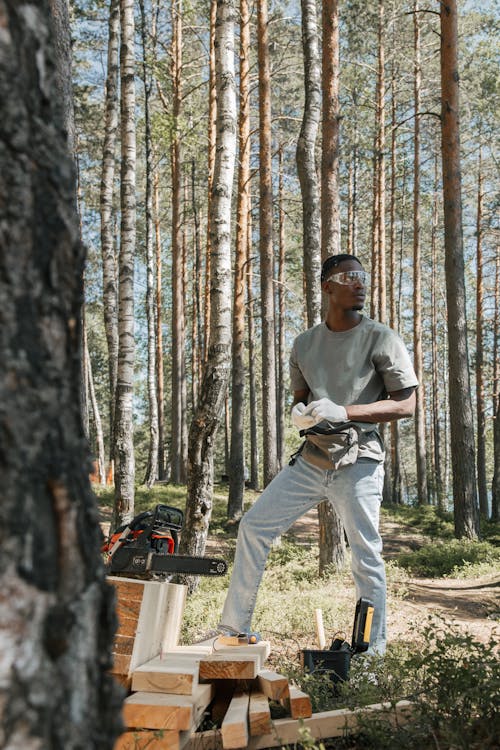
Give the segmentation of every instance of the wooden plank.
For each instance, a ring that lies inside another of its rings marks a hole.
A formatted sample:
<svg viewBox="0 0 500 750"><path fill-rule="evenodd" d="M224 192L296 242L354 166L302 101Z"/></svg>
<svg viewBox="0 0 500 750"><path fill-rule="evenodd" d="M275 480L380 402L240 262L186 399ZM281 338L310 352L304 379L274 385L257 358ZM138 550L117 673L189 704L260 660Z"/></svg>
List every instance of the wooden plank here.
<svg viewBox="0 0 500 750"><path fill-rule="evenodd" d="M246 692L237 691L233 697L230 704L221 726L222 745L225 750L232 750L247 747L249 738L248 727L248 718L249 696Z"/></svg>
<svg viewBox="0 0 500 750"><path fill-rule="evenodd" d="M198 684L199 661L192 656L190 660L182 659L177 660L170 658L165 660L157 657L136 669L132 676L132 687L133 691L160 692L184 695L191 695Z"/></svg>
<svg viewBox="0 0 500 750"><path fill-rule="evenodd" d="M122 675L128 679L128 675L130 670L131 655L118 654L114 653L113 656L113 665L109 672L115 675Z"/></svg>
<svg viewBox="0 0 500 750"><path fill-rule="evenodd" d="M147 582L142 580L129 578L118 576L108 576L107 580L116 590L117 597L127 602L135 601L140 602L142 601L144 586Z"/></svg>
<svg viewBox="0 0 500 750"><path fill-rule="evenodd" d="M288 678L270 670L261 670L257 676L259 688L269 699L279 701L289 696L289 689Z"/></svg>
<svg viewBox="0 0 500 750"><path fill-rule="evenodd" d="M311 700L309 696L294 686L289 686L289 696L284 698L280 701L282 704L290 714L293 719L302 719L311 717L312 713L312 709Z"/></svg>
<svg viewBox="0 0 500 750"><path fill-rule="evenodd" d="M269 703L267 696L262 692L258 690L252 690L250 697L249 708L249 731L251 736L256 736L269 733L272 728L272 724Z"/></svg>
<svg viewBox="0 0 500 750"><path fill-rule="evenodd" d="M212 698L214 689L212 684L198 685L192 696L139 692L133 694L126 699L123 705L123 717L125 725L130 728L138 727L148 729L186 730L196 725Z"/></svg>
<svg viewBox="0 0 500 750"><path fill-rule="evenodd" d="M168 583L168 591L165 599L164 618L160 654L166 652L169 648L174 647L178 644L182 625L182 621L187 597L187 586L178 584Z"/></svg>
<svg viewBox="0 0 500 750"><path fill-rule="evenodd" d="M258 674L260 667L260 660L258 656L254 657L240 657L242 658L231 657L230 659L226 656L218 654L214 654L203 658L200 662L199 671L200 680L241 679L254 679Z"/></svg>
<svg viewBox="0 0 500 750"><path fill-rule="evenodd" d="M345 732L350 730L355 732L360 716L365 716L374 712L391 711L391 703L384 704L375 704L362 708L353 711L349 709L341 709L313 714L311 717L299 720L291 719L279 719L273 722L273 729L271 733L257 737L250 738L247 746L249 750L262 750L266 748L280 747L289 743L296 743L300 738L299 728L304 727L309 729L313 738L317 740L344 736ZM389 717L392 722L403 722L409 719L411 711L411 703L407 701L401 701L396 704L395 710ZM190 744L190 750L199 750Z"/></svg>
<svg viewBox="0 0 500 750"><path fill-rule="evenodd" d="M233 655L238 657L249 656L254 657L258 655L262 663L263 664L269 656L271 651L271 646L269 641L260 641L259 643L251 645L239 646L229 646L216 644L213 649L213 653L229 656Z"/></svg>
<svg viewBox="0 0 500 750"><path fill-rule="evenodd" d="M180 745L179 741L180 733L174 730L159 730L157 731L142 731L126 732L119 736L112 750L180 750Z"/></svg>

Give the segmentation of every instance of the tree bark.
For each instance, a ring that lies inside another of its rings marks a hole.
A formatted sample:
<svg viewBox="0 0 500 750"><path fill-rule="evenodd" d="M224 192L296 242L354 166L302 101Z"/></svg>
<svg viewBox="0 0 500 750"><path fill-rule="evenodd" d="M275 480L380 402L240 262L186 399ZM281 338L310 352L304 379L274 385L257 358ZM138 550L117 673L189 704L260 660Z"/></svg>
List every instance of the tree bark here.
<svg viewBox="0 0 500 750"><path fill-rule="evenodd" d="M27 6L14 3L3 4L0 40L0 228L0 456L2 480L0 567L1 600L0 605L0 734L4 748L68 750L111 748L120 729L118 689L108 671L111 665L111 649L116 623L113 594L106 582L100 553L101 535L95 498L89 485L90 457L81 417L82 327L84 248L79 238L73 158L69 153L65 125L57 106L53 36L47 3L34 2Z"/></svg>
<svg viewBox="0 0 500 750"><path fill-rule="evenodd" d="M462 218L459 125L459 79L457 63L457 8L455 0L444 0L440 7L441 47L441 125L445 246L445 263L448 315L449 398L455 532L458 537L477 538L479 534L479 517L475 478L474 436L468 356Z"/></svg>
<svg viewBox="0 0 500 750"><path fill-rule="evenodd" d="M182 220L181 213L182 191L182 174L181 170L182 158L180 123L182 100L182 0L172 0L172 26L173 30L172 49L172 132L171 155L172 193L172 343L171 366L172 370L171 409L171 446L170 450L171 480L176 483L184 483L186 479L186 466L187 458L183 433L186 417L185 317L182 266Z"/></svg>
<svg viewBox="0 0 500 750"><path fill-rule="evenodd" d="M321 79L316 0L301 0L302 16L302 42L304 61L304 75L305 97L303 117L296 152L297 171L301 188L302 204L303 248L307 324L310 328L321 320L321 290L319 282L321 267L321 219L319 185L316 158L316 147L321 111Z"/></svg>
<svg viewBox="0 0 500 750"><path fill-rule="evenodd" d="M268 36L268 0L261 0L258 4L258 53L259 75L259 226L261 309L262 347L262 403L263 457L263 479L265 487L277 473L277 437L276 414L277 413L275 335L274 291L273 212L272 175L272 138L269 45Z"/></svg>
<svg viewBox="0 0 500 750"><path fill-rule="evenodd" d="M236 147L236 97L234 63L234 0L218 0L215 43L217 75L217 138L211 211L211 321L209 349L199 401L190 428L188 458L188 493L184 528L180 551L190 554L203 554L205 547L212 507L214 442L223 412L231 359L231 203Z"/></svg>
<svg viewBox="0 0 500 750"><path fill-rule="evenodd" d="M240 55L239 80L240 96L238 140L239 144L238 195L233 302L232 347L231 422L228 510L228 519L235 520L243 516L243 505L245 478L244 429L245 385L245 353L244 349L245 327L245 272L248 261L248 220L250 201L250 84L249 76L250 34L250 18L247 0L240 0Z"/></svg>
<svg viewBox="0 0 500 750"><path fill-rule="evenodd" d="M484 336L483 332L484 320L483 244L482 229L483 185L481 146L479 152L477 196L476 238L476 262L477 268L476 291L476 358L475 362L476 374L476 408L477 430L477 449L476 460L478 487L478 494L480 515L485 519L489 517L488 497L486 473L486 422L484 384Z"/></svg>
<svg viewBox="0 0 500 750"><path fill-rule="evenodd" d="M323 47L322 52L323 113L322 126L321 191L321 254L323 262L328 255L340 253L340 224L338 182L339 148L339 38L338 0L324 0L322 16ZM339 569L343 566L345 559L345 547L343 526L332 505L324 500L318 507L320 553L319 558L319 571L321 576L332 563Z"/></svg>
<svg viewBox="0 0 500 750"><path fill-rule="evenodd" d="M147 41L146 18L144 0L140 0L141 22L141 33L143 57L144 115L145 158L146 162L145 187L145 234L146 256L146 306L147 328L147 375L149 418L149 446L147 467L144 482L149 489L153 486L158 477L159 437L158 412L158 405L156 387L156 341L155 318L155 268L153 208L153 177L154 170L150 112L153 81L146 62L149 46Z"/></svg>
<svg viewBox="0 0 500 750"><path fill-rule="evenodd" d="M135 462L133 432L133 397L135 350L134 331L134 273L136 230L136 200L135 181L136 159L135 122L134 0L120 0L121 32L120 66L121 72L121 214L119 272L119 306L118 311L119 343L116 400L115 496L114 505L114 528L131 520L134 514L135 476Z"/></svg>
<svg viewBox="0 0 500 750"><path fill-rule="evenodd" d="M417 504L424 505L428 503L426 455L425 414L422 332L421 256L420 229L420 111L421 89L420 10L418 0L415 1L414 8L414 106L415 113L414 122L414 176L413 199L413 327L414 367L419 386L416 393L415 429L417 482Z"/></svg>
<svg viewBox="0 0 500 750"><path fill-rule="evenodd" d="M104 113L104 134L100 196L101 245L103 284L103 303L104 323L108 354L109 397L109 428L110 462L113 467L115 441L115 416L118 357L118 279L117 260L115 250L113 197L114 193L116 139L117 135L119 115L118 83L119 79L119 47L120 13L119 0L110 0L108 28L107 75L106 81Z"/></svg>
<svg viewBox="0 0 500 750"><path fill-rule="evenodd" d="M322 100L322 147L321 170L321 254L323 262L329 255L341 252L338 174L339 158L339 124L340 120L339 99L339 33L338 0L324 0L322 14L323 43L322 52L322 83L323 87Z"/></svg>

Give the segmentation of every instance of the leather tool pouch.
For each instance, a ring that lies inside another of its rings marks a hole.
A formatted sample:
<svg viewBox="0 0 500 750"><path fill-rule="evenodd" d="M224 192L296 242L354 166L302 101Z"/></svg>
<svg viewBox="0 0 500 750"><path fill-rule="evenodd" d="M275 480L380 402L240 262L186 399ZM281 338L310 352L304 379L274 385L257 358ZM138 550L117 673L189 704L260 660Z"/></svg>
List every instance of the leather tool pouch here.
<svg viewBox="0 0 500 750"><path fill-rule="evenodd" d="M293 455L292 460L299 454L303 456L305 460L323 470L338 470L355 463L358 457L359 442L358 437L358 430L353 426L344 426L337 428L330 428L323 430L317 427L300 433L307 438L297 453Z"/></svg>

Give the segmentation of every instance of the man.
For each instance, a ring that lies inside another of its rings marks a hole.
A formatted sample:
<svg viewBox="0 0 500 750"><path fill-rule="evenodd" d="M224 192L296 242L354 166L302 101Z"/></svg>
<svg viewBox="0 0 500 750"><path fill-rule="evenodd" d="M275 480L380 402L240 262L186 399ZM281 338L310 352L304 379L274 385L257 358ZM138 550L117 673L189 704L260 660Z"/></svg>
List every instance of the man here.
<svg viewBox="0 0 500 750"><path fill-rule="evenodd" d="M258 589L273 540L287 530L297 519L323 500L331 501L344 526L351 550L353 575L357 596L369 598L375 604L369 652L383 654L386 646L386 590L384 562L381 556L382 542L378 529L385 455L376 424L412 416L414 412L417 381L407 350L397 335L389 328L360 314L365 302L367 276L359 260L353 256L343 254L329 257L322 266L321 286L329 301L325 321L299 335L294 342L290 358L290 375L293 392L292 421L306 439L302 448L268 486L242 519L239 528L234 568L221 619L220 632L228 634L249 633Z"/></svg>

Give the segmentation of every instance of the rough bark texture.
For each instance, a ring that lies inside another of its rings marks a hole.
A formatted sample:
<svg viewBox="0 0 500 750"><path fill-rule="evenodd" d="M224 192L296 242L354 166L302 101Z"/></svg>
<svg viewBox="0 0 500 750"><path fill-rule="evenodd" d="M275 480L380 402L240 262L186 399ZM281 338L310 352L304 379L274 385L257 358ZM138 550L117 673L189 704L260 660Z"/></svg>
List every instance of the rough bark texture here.
<svg viewBox="0 0 500 750"><path fill-rule="evenodd" d="M120 23L119 0L111 0L109 9L107 71L105 95L104 134L102 167L100 191L101 245L103 276L103 307L105 332L108 350L108 361L110 404L109 408L110 460L113 461L114 447L114 427L118 355L118 280L114 233L113 191L115 168L115 156L119 109L118 90L119 62L119 33Z"/></svg>
<svg viewBox="0 0 500 750"><path fill-rule="evenodd" d="M249 65L250 39L250 20L247 0L240 0L240 68L239 72L240 88L239 131L238 135L239 147L238 193L233 308L233 319L231 409L228 515L231 520L242 517L245 476L244 431L245 352L244 348L245 326L245 273L248 260L248 219L250 203L250 94Z"/></svg>
<svg viewBox="0 0 500 750"><path fill-rule="evenodd" d="M116 399L116 423L114 528L131 520L134 514L134 501L135 461L133 437L133 397L135 352L134 329L134 270L136 234L136 206L135 173L136 167L134 53L134 0L120 0L121 36L120 62L121 90L121 233L119 267L119 307L118 312L119 342Z"/></svg>
<svg viewBox="0 0 500 750"><path fill-rule="evenodd" d="M444 206L445 262L448 314L449 398L455 530L457 537L477 538L479 532L479 517L475 477L474 434L468 357L462 219L459 127L459 79L457 63L457 9L455 0L445 0L441 5L440 13L441 27L441 91L443 195Z"/></svg>
<svg viewBox="0 0 500 750"><path fill-rule="evenodd" d="M321 75L317 18L316 0L302 0L302 41L304 60L304 77L305 95L304 112L296 152L297 171L301 188L302 202L303 242L304 270L306 296L307 326L311 327L320 321L321 311L321 291L319 283L321 267L321 221L319 183L316 160L316 146L321 110Z"/></svg>
<svg viewBox="0 0 500 750"><path fill-rule="evenodd" d="M322 134L321 182L321 255L323 261L328 255L341 253L338 182L339 148L339 25L337 0L324 0L322 15L322 32L323 40L322 63L323 105ZM324 501L318 506L320 555L319 562L320 575L330 563L339 568L343 566L345 556L345 548L343 527L332 505Z"/></svg>
<svg viewBox="0 0 500 750"><path fill-rule="evenodd" d="M329 255L341 252L338 177L339 155L339 124L340 120L339 97L339 33L338 0L324 0L322 14L323 45L322 52L322 76L323 92L321 182L321 233L322 261Z"/></svg>
<svg viewBox="0 0 500 750"><path fill-rule="evenodd" d="M420 128L421 70L419 3L415 1L414 10L414 106L415 110L414 125L414 177L413 200L413 323L414 369L419 383L416 395L415 427L416 449L417 486L417 503L426 505L428 501L427 481L424 384L423 369L421 269L420 218Z"/></svg>
<svg viewBox="0 0 500 750"><path fill-rule="evenodd" d="M1 28L0 41L0 210L0 464L2 468L0 571L0 745L7 750L110 748L119 729L119 702L116 687L107 672L115 624L112 590L107 586L99 551L101 539L97 510L88 479L90 467L88 446L83 433L80 406L81 368L81 322L84 252L78 236L73 162L68 153L64 123L52 106L56 98L54 57L47 3L34 2L29 5L0 3Z"/></svg>
<svg viewBox="0 0 500 750"><path fill-rule="evenodd" d="M485 519L489 516L487 483L486 474L486 421L484 383L484 337L483 333L484 315L483 250L482 225L482 211L483 197L481 149L480 148L479 161L477 199L476 248L477 277L476 284L476 400L477 430L477 457L476 461L477 469L478 491L480 513Z"/></svg>
<svg viewBox="0 0 500 750"><path fill-rule="evenodd" d="M263 445L263 479L265 487L277 473L276 382L274 293L273 210L272 179L272 143L270 73L268 30L268 0L261 0L258 5L258 51L259 73L259 235L262 338L262 423Z"/></svg>
<svg viewBox="0 0 500 750"><path fill-rule="evenodd" d="M146 170L145 181L145 223L146 265L146 305L148 353L147 368L148 401L149 411L149 444L148 461L144 483L151 488L158 477L159 435L158 416L158 407L156 387L156 347L155 324L155 267L153 209L153 175L154 171L150 108L150 104L153 82L152 77L146 64L149 46L147 41L149 33L146 28L146 14L143 0L140 1L141 18L141 34L143 53L144 114Z"/></svg>
<svg viewBox="0 0 500 750"><path fill-rule="evenodd" d="M236 98L234 64L234 0L218 0L217 7L216 36L215 40L217 79L217 142L211 208L211 321L209 349L198 406L190 426L188 460L188 493L185 524L181 545L182 552L193 554L203 554L205 547L212 507L214 443L223 412L231 359L231 203L236 147Z"/></svg>

